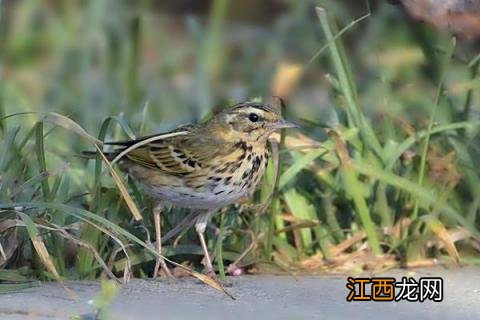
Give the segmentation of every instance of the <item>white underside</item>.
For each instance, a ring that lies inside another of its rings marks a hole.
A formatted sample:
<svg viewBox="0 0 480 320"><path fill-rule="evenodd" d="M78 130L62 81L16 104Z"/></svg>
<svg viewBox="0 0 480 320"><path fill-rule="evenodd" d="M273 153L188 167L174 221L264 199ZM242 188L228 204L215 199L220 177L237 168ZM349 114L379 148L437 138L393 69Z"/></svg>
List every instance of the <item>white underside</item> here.
<svg viewBox="0 0 480 320"><path fill-rule="evenodd" d="M214 209L223 207L235 203L251 194L254 190L246 190L242 192L233 192L229 194L228 193L231 189L224 185L225 192L219 195L214 195L210 192L200 192L196 191L194 192L189 188L171 188L165 187L157 188L144 186L144 187L152 197L156 198L174 205L178 207L201 209Z"/></svg>

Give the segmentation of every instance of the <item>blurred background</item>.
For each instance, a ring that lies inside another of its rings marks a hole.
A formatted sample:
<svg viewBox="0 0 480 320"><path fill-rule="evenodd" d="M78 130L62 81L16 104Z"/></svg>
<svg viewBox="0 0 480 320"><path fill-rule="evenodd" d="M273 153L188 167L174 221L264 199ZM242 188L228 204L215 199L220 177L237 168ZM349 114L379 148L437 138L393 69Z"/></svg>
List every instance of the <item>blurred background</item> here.
<svg viewBox="0 0 480 320"><path fill-rule="evenodd" d="M332 71L328 58L325 53L309 61L324 44L322 32L314 9L316 5L323 6L338 19L338 24L344 26L371 11L373 15L342 36L364 108L366 112L395 114L425 108L425 103L415 103L432 98L422 90L409 90L412 83L434 91L439 71L437 53L442 50L437 40L443 36L413 20L402 7L389 5L386 1L375 1L351 3L347 1L299 1L277 0L235 2L231 1L73 1L69 2L32 0L16 1L3 0L1 10L2 95L5 113L33 110L54 111L69 115L91 132L96 132L104 117L121 113L134 125L140 123L144 109L148 108L148 131L165 129L203 116L214 107L226 106L236 101L268 96L271 92L272 78L282 64L300 64L303 68L303 77L289 100L298 116L327 122L334 102L326 76ZM458 59L467 60L475 50L476 41L471 41L458 51ZM385 102L386 91L396 86L401 87Z"/></svg>
<svg viewBox="0 0 480 320"><path fill-rule="evenodd" d="M287 102L287 117L302 125L300 132L290 134L282 145L281 179L271 207L263 214L247 208L231 208L214 223L220 227L221 242L210 241L210 246L221 256L219 269L231 265L229 272L298 270L307 272L372 269L444 263L480 263L478 234L480 197L478 121L480 106L478 69L479 63L479 5L466 1L392 1L266 0L262 1L196 0L134 1L112 0L78 1L38 0L0 0L0 117L23 112L55 112L68 117L90 134L107 140L144 135L169 130L180 124L203 119L211 112L247 99L267 99L273 94L283 95ZM22 202L59 203L86 210L101 216L145 240L151 230L150 203L137 190L134 182L124 180L146 219L143 228L134 223L114 184L105 174L100 182L93 165L77 158L82 150L93 148L90 141L42 120L38 114L16 115L0 121L0 203L4 204L0 219L0 232L3 236L0 267L18 270L26 268L37 277L51 277L38 270L50 258L61 275L80 278L95 277L104 270L92 250L79 248L77 240L89 243L116 274L123 269L125 258L116 242L77 218L64 216L59 207L39 207L25 212L37 227L37 233L24 230L25 221L7 206ZM153 256L134 246L131 237L118 236L129 248L136 276L151 272ZM194 236L166 252L179 263L201 255ZM52 257L37 257L29 240L34 235L41 235ZM270 174L256 199L257 203L267 199ZM316 6L326 8L324 19L317 15ZM166 226L174 226L180 218L167 218ZM61 229L75 237L75 241L59 234ZM353 167L348 166L344 156L354 159ZM104 121L113 118L108 129Z"/></svg>

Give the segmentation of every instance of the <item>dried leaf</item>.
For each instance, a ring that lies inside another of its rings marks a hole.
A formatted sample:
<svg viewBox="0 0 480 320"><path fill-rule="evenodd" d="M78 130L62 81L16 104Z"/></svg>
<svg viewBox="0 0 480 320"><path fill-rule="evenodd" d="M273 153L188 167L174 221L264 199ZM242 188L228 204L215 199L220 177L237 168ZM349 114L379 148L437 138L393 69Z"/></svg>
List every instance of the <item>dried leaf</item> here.
<svg viewBox="0 0 480 320"><path fill-rule="evenodd" d="M480 2L468 0L400 0L409 13L414 17L425 21L433 25L438 28L446 30L467 38L476 38L480 37Z"/></svg>
<svg viewBox="0 0 480 320"><path fill-rule="evenodd" d="M456 186L459 181L461 177L455 163L456 161L456 154L452 151L445 155L440 153L439 151L434 148L430 148L428 152L427 159L429 167L429 176L432 181L445 185L449 190Z"/></svg>
<svg viewBox="0 0 480 320"><path fill-rule="evenodd" d="M333 257L340 255L342 253L358 242L363 241L366 237L366 233L362 231L362 232L357 233L352 236L349 238L336 245L331 248L331 253Z"/></svg>
<svg viewBox="0 0 480 320"><path fill-rule="evenodd" d="M46 268L63 287L66 291L69 296L73 299L78 299L77 295L63 284L63 282L44 243L42 237L41 237L35 224L31 218L27 215L21 212L17 212L17 213L25 224L26 228L31 240L34 247L40 259Z"/></svg>
<svg viewBox="0 0 480 320"><path fill-rule="evenodd" d="M452 258L457 266L459 265L460 257L458 252L455 246L454 242L444 224L437 219L429 219L428 224L429 227L435 235L439 240L445 247L445 249Z"/></svg>
<svg viewBox="0 0 480 320"><path fill-rule="evenodd" d="M298 64L285 64L280 65L277 70L273 79L272 86L272 95L280 97L285 98L289 96L293 90L303 72L302 66Z"/></svg>
<svg viewBox="0 0 480 320"><path fill-rule="evenodd" d="M304 269L309 270L317 270L324 266L326 262L322 253L318 252L316 254L301 261L300 261L299 265Z"/></svg>
<svg viewBox="0 0 480 320"><path fill-rule="evenodd" d="M112 177L114 180L122 196L136 221L143 220L139 210L127 190L121 179L106 157L98 146L99 145L95 145L95 146L106 164Z"/></svg>
<svg viewBox="0 0 480 320"><path fill-rule="evenodd" d="M218 281L206 275L193 271L192 270L191 275L210 286L213 288L218 290L222 292L231 298L231 299L236 300L234 296L229 293Z"/></svg>
<svg viewBox="0 0 480 320"><path fill-rule="evenodd" d="M419 260L410 262L410 261L406 263L406 267L409 268L427 268L437 266L441 264L437 259L421 259L423 260Z"/></svg>
<svg viewBox="0 0 480 320"><path fill-rule="evenodd" d="M54 264L39 233L37 228L34 223L29 216L21 212L17 212L25 224L31 240L37 253L39 256L42 262L50 273L58 280L60 280L60 277Z"/></svg>
<svg viewBox="0 0 480 320"><path fill-rule="evenodd" d="M402 218L390 229L392 230L388 230L387 234L389 234L398 239L401 239L403 232L409 228L412 222L412 220L410 218L406 217Z"/></svg>
<svg viewBox="0 0 480 320"><path fill-rule="evenodd" d="M290 150L309 151L310 149L314 149L318 148L322 145L320 142L313 139L301 133L295 132L297 133L287 135L285 138L285 147ZM269 140L274 141L280 144L280 133L275 133L270 136Z"/></svg>
<svg viewBox="0 0 480 320"><path fill-rule="evenodd" d="M53 123L66 129L83 137L97 145L102 145L103 142L94 137L89 134L79 125L68 117L52 112L50 112L45 115L44 120Z"/></svg>
<svg viewBox="0 0 480 320"><path fill-rule="evenodd" d="M17 229L15 228L18 224L19 220L13 219L7 219L0 222L0 266L4 265L10 258L14 253L18 247L19 243L17 235Z"/></svg>

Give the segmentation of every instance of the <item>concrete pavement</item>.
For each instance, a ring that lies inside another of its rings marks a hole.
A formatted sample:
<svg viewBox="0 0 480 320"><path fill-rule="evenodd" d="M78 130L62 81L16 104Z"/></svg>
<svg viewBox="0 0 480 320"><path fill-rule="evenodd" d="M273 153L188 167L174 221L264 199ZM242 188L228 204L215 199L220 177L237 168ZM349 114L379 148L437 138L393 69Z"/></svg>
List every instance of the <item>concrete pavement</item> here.
<svg viewBox="0 0 480 320"><path fill-rule="evenodd" d="M346 302L349 291L346 287L348 277L326 275L301 277L297 280L288 276L247 276L228 278L231 285L228 289L237 299L233 300L194 279L181 279L174 281L134 280L122 287L120 293L109 306L108 313L111 319L119 320L176 319L250 319L382 319L480 319L480 268L464 267L450 270L442 269L429 269L418 271L398 270L375 276L394 276L398 282L402 276L409 276L418 279L422 277L442 277L444 281L444 300L440 302L427 301L423 302L386 302L362 301ZM73 282L68 284L78 296L78 300L71 300L62 287L55 283L46 283L39 287L19 292L0 295L0 320L31 319L95 319L95 309L91 303L101 290L98 282Z"/></svg>

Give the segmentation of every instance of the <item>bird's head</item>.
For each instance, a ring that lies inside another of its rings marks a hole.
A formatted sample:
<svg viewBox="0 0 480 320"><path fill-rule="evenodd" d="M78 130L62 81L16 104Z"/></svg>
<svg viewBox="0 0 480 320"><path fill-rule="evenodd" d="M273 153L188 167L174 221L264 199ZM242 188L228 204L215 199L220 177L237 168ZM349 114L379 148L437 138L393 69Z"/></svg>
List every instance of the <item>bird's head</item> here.
<svg viewBox="0 0 480 320"><path fill-rule="evenodd" d="M239 140L250 142L265 142L272 133L281 129L298 127L296 125L283 119L280 113L280 109L269 105L255 102L244 102L234 106L233 108L226 110L216 115L212 121L224 128L223 133L228 135L228 139Z"/></svg>

